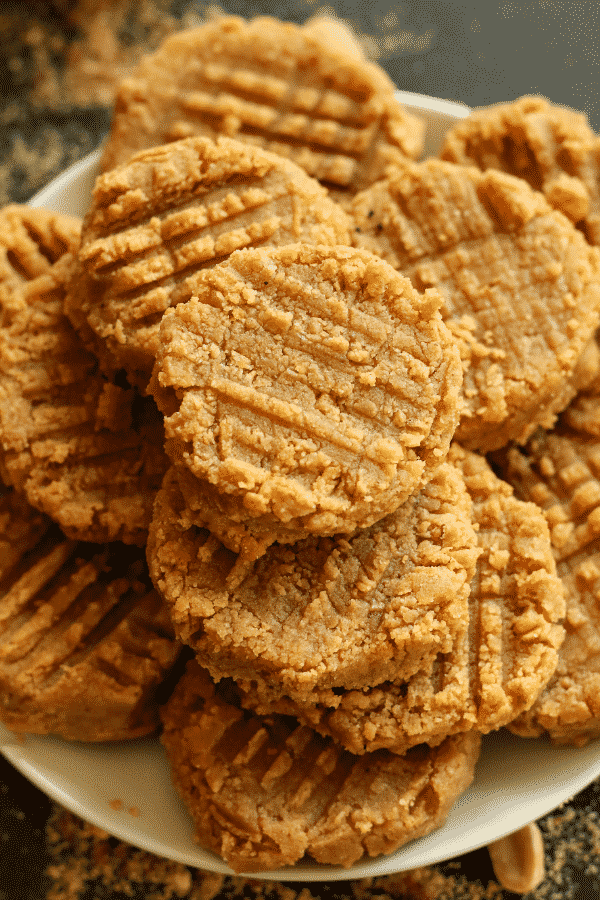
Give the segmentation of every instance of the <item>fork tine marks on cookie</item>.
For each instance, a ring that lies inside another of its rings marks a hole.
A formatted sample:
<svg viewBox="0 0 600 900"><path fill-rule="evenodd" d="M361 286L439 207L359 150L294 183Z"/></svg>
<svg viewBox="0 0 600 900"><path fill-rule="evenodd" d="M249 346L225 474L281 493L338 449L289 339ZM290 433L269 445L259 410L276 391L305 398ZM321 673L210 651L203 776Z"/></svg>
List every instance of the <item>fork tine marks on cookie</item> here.
<svg viewBox="0 0 600 900"><path fill-rule="evenodd" d="M382 752L358 759L308 728L280 716L257 717L240 711L234 700L226 700L204 671L193 661L162 713L164 725L162 739L171 763L174 782L193 815L198 841L220 853L236 871L259 871L296 862L307 853L320 862L351 866L360 856L390 852L412 838L427 833L444 820L456 796L470 783L479 750L479 736L474 734L450 739L437 750L415 752L404 757Z"/></svg>
<svg viewBox="0 0 600 900"><path fill-rule="evenodd" d="M144 567L141 552L116 545L104 547L66 542L54 525L44 534L36 534L37 540L22 542L3 571L0 583L0 721L17 732L56 733L73 740L96 741L136 737L153 731L157 724L156 689L176 661L180 648L174 640L162 602L143 580ZM10 492L0 501L1 539L31 522L35 533L40 516Z"/></svg>
<svg viewBox="0 0 600 900"><path fill-rule="evenodd" d="M170 306L189 300L198 291L198 278L202 270L227 258L234 250L258 246L275 246L302 241L313 244L343 244L349 242L348 218L328 197L326 191L293 163L258 148L230 140L198 137L142 152L119 169L105 173L97 181L90 210L84 222L77 274L65 303L66 312L107 371L125 367L131 382L145 389L159 348L158 329L163 312Z"/></svg>
<svg viewBox="0 0 600 900"><path fill-rule="evenodd" d="M101 165L105 171L116 166L141 149L198 134L209 136L226 135L288 157L314 177L341 190L339 194L352 193L382 176L386 163L420 155L423 143L424 124L403 110L393 96L394 87L383 70L357 53L347 53L338 40L325 41L319 33L263 16L249 22L233 17L223 17L202 27L168 39L156 53L144 59L119 88L116 113ZM130 127L134 117L138 127Z"/></svg>

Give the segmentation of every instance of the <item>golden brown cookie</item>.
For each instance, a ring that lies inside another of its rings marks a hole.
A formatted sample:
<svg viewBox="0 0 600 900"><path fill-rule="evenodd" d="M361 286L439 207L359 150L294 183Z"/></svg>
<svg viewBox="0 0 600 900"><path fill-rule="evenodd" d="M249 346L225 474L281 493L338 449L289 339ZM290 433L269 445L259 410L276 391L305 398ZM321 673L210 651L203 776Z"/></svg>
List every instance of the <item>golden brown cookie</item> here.
<svg viewBox="0 0 600 900"><path fill-rule="evenodd" d="M134 393L109 382L97 372L97 360L84 347L62 310L73 258L65 249L63 234L73 232L70 249L74 247L76 231L72 221L54 213L12 207L0 214L0 250L4 249L0 288L0 470L3 480L26 494L30 503L54 518L70 538L97 541L121 539L129 543L145 543L152 501L165 470L162 423L151 399L135 400ZM37 212L60 254L52 263L52 245L42 232L33 230Z"/></svg>
<svg viewBox="0 0 600 900"><path fill-rule="evenodd" d="M582 745L600 734L600 527L600 442L597 437L577 433L567 427L561 427L550 433L538 432L523 449L511 448L500 462L504 475L520 496L534 501L543 511L549 526L558 573L564 585L566 595L565 640L560 650L556 673L534 706L509 727L522 736L538 736L546 732L555 743Z"/></svg>
<svg viewBox="0 0 600 900"><path fill-rule="evenodd" d="M525 179L531 187L544 193L551 206L561 211L583 231L591 244L600 244L600 190L599 185L600 141L590 127L586 115L568 108L551 104L541 97L525 96L515 101L477 110L450 129L445 138L441 153L442 158L461 164L475 164L482 170L497 169Z"/></svg>
<svg viewBox="0 0 600 900"><path fill-rule="evenodd" d="M166 451L175 463L187 466L195 477L210 482L220 493L233 495L248 520L285 525L281 540L296 540L312 533L333 534L367 526L393 510L420 486L445 457L458 417L460 362L451 336L439 318L437 293L419 294L389 266L371 254L345 247L313 247L297 244L286 248L240 251L218 266L198 275L195 298L166 312L160 331L161 346L150 387L165 417Z"/></svg>
<svg viewBox="0 0 600 900"><path fill-rule="evenodd" d="M336 16L326 12L320 13L318 12L303 23L302 29L324 46L325 52L329 52L333 49L344 56L363 61L367 59L363 47L357 34L348 22Z"/></svg>
<svg viewBox="0 0 600 900"><path fill-rule="evenodd" d="M561 415L560 422L570 428L593 436L600 437L600 364L596 361L600 360L600 348L597 334L584 355L584 365L580 367L582 377L577 394Z"/></svg>
<svg viewBox="0 0 600 900"><path fill-rule="evenodd" d="M74 217L15 204L11 204L0 209L0 293L3 305L20 296L20 290L33 280L51 271L53 267L64 255L75 251L79 243L81 222Z"/></svg>
<svg viewBox="0 0 600 900"><path fill-rule="evenodd" d="M98 178L83 226L78 269L66 302L66 312L88 346L95 350L106 373L124 367L131 383L144 389L151 374L158 346L158 327L165 309L194 296L200 270L227 258L234 249L283 245L300 241L317 244L349 243L348 219L317 182L292 163L258 148L227 139L212 140L201 136L140 153L127 164Z"/></svg>
<svg viewBox="0 0 600 900"><path fill-rule="evenodd" d="M457 633L466 627L468 587L476 560L476 537L471 522L471 503L457 468L442 464L425 487L389 517L350 537L310 538L295 545L273 545L253 564L227 550L215 537L196 525L194 515L185 505L174 470L168 473L157 497L148 546L148 560L153 581L167 602L178 637L190 646L213 677L258 678L282 693L303 696L315 688L364 687L393 677L407 677L421 668L431 668L437 655L451 650Z"/></svg>
<svg viewBox="0 0 600 900"><path fill-rule="evenodd" d="M469 595L468 625L456 636L451 652L438 655L432 672L418 672L408 681L398 680L355 691L317 691L305 700L284 698L269 701L268 685L240 682L242 705L262 714L274 712L293 715L322 734L329 735L355 754L386 748L399 754L422 742L437 746L448 735L474 729L485 734L506 724L531 706L554 672L564 631L559 623L565 614L561 581L557 578L546 521L537 506L517 500L508 484L496 477L483 457L465 451L455 444L451 449L448 461L460 469L472 501L472 512L480 551Z"/></svg>
<svg viewBox="0 0 600 900"><path fill-rule="evenodd" d="M388 853L442 825L454 801L472 781L481 738L474 733L450 738L436 749L417 748L403 757L383 751L358 758L285 716L260 717L242 711L232 698L228 700L198 665L192 661L163 712L163 742L171 764L174 783L194 819L196 841L216 852L236 871L256 872L293 864L307 854L318 862L349 867L364 855L375 856Z"/></svg>
<svg viewBox="0 0 600 900"><path fill-rule="evenodd" d="M342 51L337 40L326 45L306 29L265 16L249 21L236 17L221 17L196 29L181 32L168 38L155 53L144 57L130 76L121 83L117 93L114 118L102 161L103 171L117 166L139 150L193 135L232 137L288 157L318 181L344 192L356 192L381 177L388 162L419 156L423 146L424 122L404 111L394 98L394 85L380 67Z"/></svg>
<svg viewBox="0 0 600 900"><path fill-rule="evenodd" d="M549 428L581 384L577 363L597 328L600 311L600 256L566 218L551 208L542 195L514 176L493 170L486 172L434 159L422 164L407 164L404 168L355 198L352 209L356 223L355 244L377 253L410 278L418 291L433 285L445 296L441 314L459 344L464 370L464 408L455 439L471 449L486 451L503 446L511 439L523 443L538 425Z"/></svg>
<svg viewBox="0 0 600 900"><path fill-rule="evenodd" d="M141 553L119 544L105 546L78 544L65 540L56 527L11 492L0 499L0 720L13 731L43 734L52 733L77 741L99 741L138 737L154 730L158 724L156 690L174 664L180 648L174 638L164 604L149 586Z"/></svg>

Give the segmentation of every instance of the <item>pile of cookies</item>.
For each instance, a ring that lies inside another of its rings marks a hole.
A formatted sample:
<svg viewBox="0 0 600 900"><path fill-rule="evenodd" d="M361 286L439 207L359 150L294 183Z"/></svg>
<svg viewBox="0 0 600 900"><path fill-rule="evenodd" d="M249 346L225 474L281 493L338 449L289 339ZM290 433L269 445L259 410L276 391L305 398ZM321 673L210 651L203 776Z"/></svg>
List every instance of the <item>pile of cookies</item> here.
<svg viewBox="0 0 600 900"><path fill-rule="evenodd" d="M397 848L439 826L473 777L482 734L501 727L578 744L600 733L600 618L600 482L600 251L594 246L598 200L598 142L582 117L532 97L473 115L450 131L440 158L420 162L424 125L400 107L388 76L320 24L301 28L269 19L220 18L172 37L123 82L90 205L82 224L64 215L12 206L0 211L0 474L6 488L0 507L0 719L11 729L92 741L135 737L163 725L162 740L200 844L220 854L237 871L262 871L304 858L344 866ZM190 659L183 675L177 661L183 646ZM167 703L165 682L178 682Z"/></svg>

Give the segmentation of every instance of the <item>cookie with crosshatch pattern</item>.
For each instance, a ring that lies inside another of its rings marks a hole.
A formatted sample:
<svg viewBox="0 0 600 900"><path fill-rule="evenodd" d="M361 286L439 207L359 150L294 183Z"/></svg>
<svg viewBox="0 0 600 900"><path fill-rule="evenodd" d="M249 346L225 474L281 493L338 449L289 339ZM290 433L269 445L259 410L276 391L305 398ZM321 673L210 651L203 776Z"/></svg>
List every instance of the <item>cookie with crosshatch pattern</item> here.
<svg viewBox="0 0 600 900"><path fill-rule="evenodd" d="M130 158L138 150L194 135L231 137L289 158L313 177L342 194L351 194L381 178L388 163L419 155L423 147L424 123L404 110L394 97L395 86L381 67L342 50L337 39L326 43L307 29L269 17L259 17L250 21L227 15L167 38L155 53L145 56L118 88L111 131L103 153L102 168L107 171Z"/></svg>
<svg viewBox="0 0 600 900"><path fill-rule="evenodd" d="M356 226L352 239L356 245L377 253L410 279L419 291L433 285L443 296L442 316L459 346L464 369L463 410L455 439L470 449L486 452L512 441L524 442L538 425L549 428L582 384L579 362L595 332L600 318L600 255L566 217L551 208L545 198L522 179L492 169L482 173L475 168L432 159L420 164L408 163L354 198L351 210Z"/></svg>
<svg viewBox="0 0 600 900"><path fill-rule="evenodd" d="M165 470L162 422L151 400L136 398L133 391L114 385L99 373L96 357L86 350L62 309L72 271L73 255L79 236L79 224L67 216L14 205L0 212L0 469L4 481L25 493L30 503L55 519L70 538L95 541L114 540L144 544L153 500Z"/></svg>
<svg viewBox="0 0 600 900"><path fill-rule="evenodd" d="M77 271L66 301L66 312L88 346L97 354L105 373L125 368L130 382L145 390L158 348L158 329L165 310L196 295L201 270L226 259L235 249L284 245L299 242L335 245L349 243L349 220L318 183L289 161L238 141L197 137L142 152L118 169L101 175L96 181L91 205L83 224Z"/></svg>
<svg viewBox="0 0 600 900"><path fill-rule="evenodd" d="M240 709L233 694L214 684L196 662L191 662L162 713L163 727L161 738L171 765L173 781L187 806L194 821L196 839L201 846L218 852L235 871L257 872L293 864L307 854L318 862L348 867L365 855L374 857L392 851L442 825L454 801L470 785L479 753L480 737L474 733L450 737L435 749L419 747L402 756L383 751L357 757L286 716L259 717Z"/></svg>
<svg viewBox="0 0 600 900"><path fill-rule="evenodd" d="M543 192L550 205L562 212L583 231L589 242L597 246L600 242L600 192L599 188L600 140L591 128L585 114L566 107L553 104L538 96L523 96L514 101L476 110L448 131L440 154L443 159L467 165L476 165L482 170L497 169L522 178L533 188Z"/></svg>
<svg viewBox="0 0 600 900"><path fill-rule="evenodd" d="M478 554L476 569L471 580L467 615L463 628L456 633L451 651L437 656L432 671L417 672L408 680L399 679L351 691L317 690L303 698L281 697L279 690L270 690L268 685L245 680L238 683L242 705L264 715L274 713L293 715L325 736L331 736L354 754L385 748L399 754L422 742L436 746L450 734L474 730L485 733L507 724L530 707L554 673L564 632L561 624L565 606L561 582L556 573L547 524L536 504L516 500L509 485L494 475L485 458L452 445L448 461L459 468L472 501L472 517L476 527Z"/></svg>
<svg viewBox="0 0 600 900"><path fill-rule="evenodd" d="M0 721L15 732L59 735L74 741L103 741L138 737L154 731L158 725L156 690L172 668L180 652L163 602L150 585L142 551L121 544L101 545L70 542L49 519L32 508L12 490L0 499Z"/></svg>
<svg viewBox="0 0 600 900"><path fill-rule="evenodd" d="M366 687L390 678L407 678L419 670L430 671L438 654L449 652L467 623L469 586L477 555L477 538L471 522L471 503L459 471L443 463L424 487L391 515L350 536L312 537L295 544L272 544L258 560L250 561L226 549L217 538L198 525L181 492L175 468L168 472L158 495L147 550L152 581L167 602L176 632L215 678L257 679L279 692L305 698L313 689Z"/></svg>
<svg viewBox="0 0 600 900"><path fill-rule="evenodd" d="M511 448L497 460L504 477L513 485L518 495L534 502L541 508L548 522L558 573L563 583L566 597L565 639L560 651L555 674L533 707L510 725L511 730L526 737L547 733L555 743L582 745L600 734L600 610L598 600L600 592L600 441L597 436L578 432L566 425L561 425L551 433L537 432L523 449Z"/></svg>
<svg viewBox="0 0 600 900"><path fill-rule="evenodd" d="M218 266L198 274L194 298L167 311L161 324L159 352L150 388L165 417L166 450L173 461L233 500L245 516L248 530L266 520L270 528L282 522L282 539L289 541L311 534L334 534L368 526L395 509L425 481L446 456L459 413L460 363L452 337L440 319L437 292L419 293L387 264L371 254L344 246L330 247L296 244L289 247L238 251Z"/></svg>

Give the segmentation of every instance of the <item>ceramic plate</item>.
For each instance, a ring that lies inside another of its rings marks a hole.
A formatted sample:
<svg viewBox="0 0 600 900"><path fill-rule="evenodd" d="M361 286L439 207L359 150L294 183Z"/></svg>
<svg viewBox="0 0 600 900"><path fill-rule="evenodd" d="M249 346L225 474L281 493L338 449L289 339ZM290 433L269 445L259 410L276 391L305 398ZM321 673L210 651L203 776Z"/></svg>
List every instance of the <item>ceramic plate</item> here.
<svg viewBox="0 0 600 900"><path fill-rule="evenodd" d="M218 857L194 844L192 822L171 784L167 761L157 738L116 744L88 745L66 742L58 738L29 736L19 740L0 725L0 752L47 795L78 815L131 844L177 861L221 874L231 871ZM336 880L388 874L448 859L484 845L549 812L600 775L600 744L593 743L582 749L554 747L542 740L523 740L503 731L486 737L473 785L455 804L443 828L384 857L362 861L348 870L326 865L303 864L259 875L264 879L304 881ZM100 156L98 151L67 170L31 200L31 205L82 216L85 212ZM463 105L399 91L398 98L427 122L426 153L436 153L447 127L469 113Z"/></svg>

